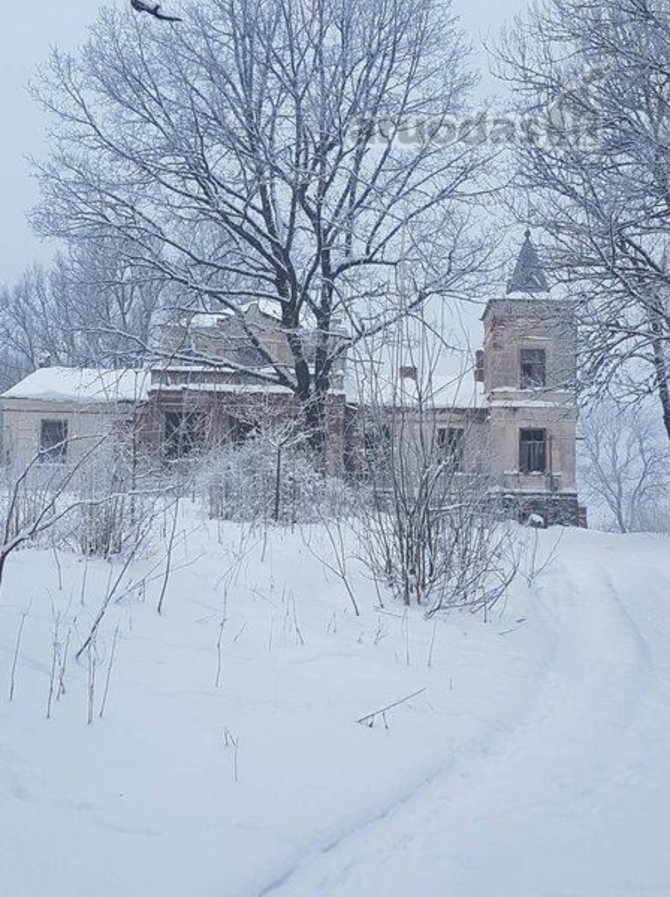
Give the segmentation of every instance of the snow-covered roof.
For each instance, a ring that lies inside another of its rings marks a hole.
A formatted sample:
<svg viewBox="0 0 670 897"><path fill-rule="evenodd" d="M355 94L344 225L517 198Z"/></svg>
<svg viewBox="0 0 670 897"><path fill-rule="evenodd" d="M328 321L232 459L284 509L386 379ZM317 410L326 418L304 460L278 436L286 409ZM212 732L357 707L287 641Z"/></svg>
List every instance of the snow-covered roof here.
<svg viewBox="0 0 670 897"><path fill-rule="evenodd" d="M145 399L150 382L150 371L127 369L120 370L85 368L45 367L39 369L26 377L2 395L2 399L32 399L50 401L84 403L112 403L126 401L131 402Z"/></svg>
<svg viewBox="0 0 670 897"><path fill-rule="evenodd" d="M474 372L471 370L463 374L434 376L431 384L434 404L439 407L470 408L481 408L487 404L483 383L474 380Z"/></svg>
<svg viewBox="0 0 670 897"><path fill-rule="evenodd" d="M380 376L358 383L348 380L346 394L350 402L375 403L380 402L387 405L410 406L417 405L420 400L428 407L439 409L452 409L463 410L483 408L487 404L483 384L475 381L473 371L469 370L462 373L434 373L426 380L420 378L418 382L411 377L395 377L391 379L385 379Z"/></svg>
<svg viewBox="0 0 670 897"><path fill-rule="evenodd" d="M217 327L220 321L223 321L235 316L236 312L232 309L223 307L221 309L210 312L197 312L188 318L190 326L196 328L206 328ZM240 311L246 315L253 307L257 308L260 313L276 320L281 320L281 309L279 303L265 299L257 299L248 301L239 305Z"/></svg>
<svg viewBox="0 0 670 897"><path fill-rule="evenodd" d="M566 403L560 400L550 401L552 400L540 400L535 398L522 400L518 399L499 400L497 399L491 399L489 403L490 407L494 408L509 409L517 409L521 408L530 409L537 409L564 408Z"/></svg>
<svg viewBox="0 0 670 897"><path fill-rule="evenodd" d="M292 390L280 384L266 383L235 383L213 382L186 382L188 383L165 384L156 384L151 387L151 394L170 392L213 392L233 394L292 394Z"/></svg>

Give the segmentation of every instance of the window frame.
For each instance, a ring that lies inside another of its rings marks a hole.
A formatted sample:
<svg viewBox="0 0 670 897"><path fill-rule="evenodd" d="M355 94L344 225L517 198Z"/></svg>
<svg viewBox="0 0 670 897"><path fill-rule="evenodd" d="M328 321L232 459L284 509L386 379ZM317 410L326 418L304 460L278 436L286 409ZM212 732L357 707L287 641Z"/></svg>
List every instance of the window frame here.
<svg viewBox="0 0 670 897"><path fill-rule="evenodd" d="M549 435L546 428L533 428L529 427L519 429L519 471L524 474L546 474L548 470L549 450ZM534 438L530 435L537 437L537 434L542 434L541 438Z"/></svg>
<svg viewBox="0 0 670 897"><path fill-rule="evenodd" d="M39 457L41 463L56 463L63 464L67 461L68 453L69 425L67 418L41 418L40 423L39 448ZM46 434L49 427L56 427L60 428L60 437L54 441L50 440L47 445Z"/></svg>
<svg viewBox="0 0 670 897"><path fill-rule="evenodd" d="M437 441L438 447L445 458L449 462L453 472L459 473L463 472L465 455L465 427L443 426L438 428L437 433Z"/></svg>
<svg viewBox="0 0 670 897"><path fill-rule="evenodd" d="M206 419L204 412L200 410L187 411L167 409L164 413L164 456L167 461L177 461L190 458L197 454L204 448ZM180 418L180 423L174 426L170 423L176 419Z"/></svg>
<svg viewBox="0 0 670 897"><path fill-rule="evenodd" d="M228 418L228 433L230 442L236 447L244 446L250 440L257 436L260 428L257 422L237 417L229 413Z"/></svg>
<svg viewBox="0 0 670 897"><path fill-rule="evenodd" d="M374 424L371 426L364 426L362 433L362 440L363 458L366 465L375 467L380 464L384 465L388 464L391 458L393 445L393 432L391 426L386 422L379 424Z"/></svg>
<svg viewBox="0 0 670 897"><path fill-rule="evenodd" d="M541 389L547 387L547 354L545 348L533 347L521 347L519 351L520 389L524 390ZM528 356L531 355L539 356L539 359L529 360L528 357L524 358L524 355ZM537 369L536 373L533 372Z"/></svg>

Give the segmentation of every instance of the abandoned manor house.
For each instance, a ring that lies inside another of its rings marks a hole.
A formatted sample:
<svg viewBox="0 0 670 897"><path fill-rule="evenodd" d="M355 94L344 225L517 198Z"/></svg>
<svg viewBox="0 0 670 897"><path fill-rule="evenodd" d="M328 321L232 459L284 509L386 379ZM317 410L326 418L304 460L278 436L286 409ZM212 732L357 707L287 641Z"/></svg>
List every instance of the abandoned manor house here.
<svg viewBox="0 0 670 897"><path fill-rule="evenodd" d="M2 441L5 463L18 463L39 455L40 464L73 462L95 434L129 426L130 420L138 427L140 451L156 453L167 464L184 460L221 445L238 444L253 436L263 421L287 421L298 414L293 390L268 379L267 357L291 375L292 353L272 303L254 300L234 311L194 314L184 321L162 326L159 361L139 371L42 367L2 395ZM576 486L576 371L577 333L573 301L553 296L528 231L504 296L487 301L482 317L484 340L464 387L435 391L429 414L435 433L435 451L446 453L460 472L468 473L476 462L490 492L508 511L522 519L537 513L548 523L578 524L581 518ZM349 383L344 355L333 371L325 412L327 468L332 475L365 476L364 456L370 439L368 409ZM412 414L411 401L396 398L386 414ZM409 365L398 372L399 380L417 381L422 373ZM260 353L249 333L264 347Z"/></svg>

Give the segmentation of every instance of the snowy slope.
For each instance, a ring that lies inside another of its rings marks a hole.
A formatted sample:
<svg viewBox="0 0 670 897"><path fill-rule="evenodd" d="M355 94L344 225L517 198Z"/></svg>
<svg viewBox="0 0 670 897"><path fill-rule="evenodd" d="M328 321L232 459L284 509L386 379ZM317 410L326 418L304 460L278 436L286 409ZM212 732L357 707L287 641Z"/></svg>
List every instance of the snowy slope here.
<svg viewBox="0 0 670 897"><path fill-rule="evenodd" d="M61 610L60 634L75 647L86 633L110 577L110 565L61 556L45 551L15 555L0 593L0 894L4 897L57 897L93 893L100 897L233 897L330 895L339 897L498 897L625 897L670 895L670 864L665 847L670 811L670 587L667 540L572 531L540 533L540 560L555 553L555 560L530 583L521 576L487 625L470 615L454 615L435 625L391 605L379 610L377 592L353 561L349 571L363 610L355 619L342 583L322 566L321 557L334 561L323 532L249 534L236 527L202 523L192 517L186 521L162 618L154 612L162 575L152 559L136 562L128 577L139 585L114 606L97 645L96 709L102 700L114 631L120 630L104 718L86 726L86 664L72 667L50 720L45 719L55 615ZM427 691L388 714L389 728L357 725L360 716L423 688ZM20 613L29 605L16 672L16 698L10 705L7 694ZM220 685L216 688L218 635L222 635Z"/></svg>

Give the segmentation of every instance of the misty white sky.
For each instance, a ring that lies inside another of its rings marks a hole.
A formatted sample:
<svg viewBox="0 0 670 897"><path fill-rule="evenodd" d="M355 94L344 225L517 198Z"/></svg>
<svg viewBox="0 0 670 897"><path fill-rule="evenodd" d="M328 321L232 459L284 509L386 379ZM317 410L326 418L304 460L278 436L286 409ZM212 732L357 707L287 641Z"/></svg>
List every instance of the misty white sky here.
<svg viewBox="0 0 670 897"><path fill-rule="evenodd" d="M0 117L3 123L0 147L0 283L12 281L24 267L37 260L48 258L49 251L31 232L26 222L26 213L36 201L37 191L25 156L43 154L45 150L41 113L27 93L26 86L36 67L46 58L50 45L55 44L67 49L74 49L83 38L88 24L93 21L101 3L91 0L67 0L63 3L52 0L30 0L30 2L14 3L4 9L0 29ZM473 42L479 44L482 37L495 35L506 18L525 6L526 0L453 0L454 6ZM132 14L128 0L115 0L119 5L128 7L128 15ZM170 0L164 0L164 5L169 8Z"/></svg>

